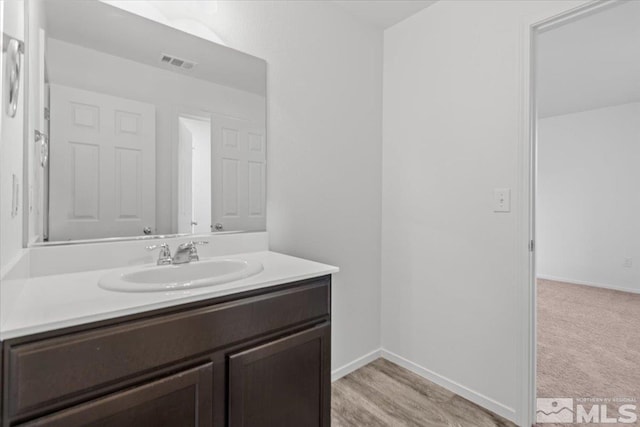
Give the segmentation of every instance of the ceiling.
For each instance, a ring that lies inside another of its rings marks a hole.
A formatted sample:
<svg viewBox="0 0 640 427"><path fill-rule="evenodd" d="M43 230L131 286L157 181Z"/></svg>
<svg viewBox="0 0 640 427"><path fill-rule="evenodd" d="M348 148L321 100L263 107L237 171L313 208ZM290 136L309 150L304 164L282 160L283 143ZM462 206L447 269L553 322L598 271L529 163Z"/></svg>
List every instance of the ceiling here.
<svg viewBox="0 0 640 427"><path fill-rule="evenodd" d="M49 37L98 51L199 79L261 95L266 93L266 64L264 60L252 56L171 27L99 1L67 0L65 1L46 1L44 10L47 30ZM164 54L197 63L194 68L187 70L160 62Z"/></svg>
<svg viewBox="0 0 640 427"><path fill-rule="evenodd" d="M333 0L333 3L341 7L355 17L376 27L382 29L388 28L405 19L423 9L435 3L438 0Z"/></svg>
<svg viewBox="0 0 640 427"><path fill-rule="evenodd" d="M536 85L538 110L539 117L547 117L632 102L640 102L640 1L631 1L608 8L540 34L537 41L537 81Z"/></svg>

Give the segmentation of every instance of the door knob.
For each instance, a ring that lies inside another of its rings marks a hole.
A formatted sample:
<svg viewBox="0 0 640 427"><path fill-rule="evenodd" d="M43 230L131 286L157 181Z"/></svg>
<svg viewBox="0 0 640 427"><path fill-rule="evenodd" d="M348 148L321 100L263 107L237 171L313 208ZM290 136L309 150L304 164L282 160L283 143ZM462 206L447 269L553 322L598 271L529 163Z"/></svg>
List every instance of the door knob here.
<svg viewBox="0 0 640 427"><path fill-rule="evenodd" d="M143 232L145 235L149 235L153 232L152 231L151 227L147 227L149 226L145 227L144 227Z"/></svg>
<svg viewBox="0 0 640 427"><path fill-rule="evenodd" d="M214 229L217 231L222 231L223 229L223 225L221 223L217 223L214 225Z"/></svg>

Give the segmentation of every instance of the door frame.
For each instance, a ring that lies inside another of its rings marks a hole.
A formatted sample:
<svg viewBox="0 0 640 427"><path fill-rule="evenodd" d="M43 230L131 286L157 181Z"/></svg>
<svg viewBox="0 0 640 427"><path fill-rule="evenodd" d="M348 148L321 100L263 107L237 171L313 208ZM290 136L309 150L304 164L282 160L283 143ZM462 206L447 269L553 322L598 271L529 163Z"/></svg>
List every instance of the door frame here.
<svg viewBox="0 0 640 427"><path fill-rule="evenodd" d="M580 0L573 2L563 2L558 4L560 11L554 14L526 18L522 24L521 45L521 116L519 153L519 188L521 193L518 224L519 283L527 284L521 287L521 319L523 327L522 357L520 363L521 382L523 386L521 392L522 413L518 423L523 426L534 426L536 418L536 363L537 359L536 320L536 194L537 162L536 71L536 35L613 6L625 3L632 0Z"/></svg>

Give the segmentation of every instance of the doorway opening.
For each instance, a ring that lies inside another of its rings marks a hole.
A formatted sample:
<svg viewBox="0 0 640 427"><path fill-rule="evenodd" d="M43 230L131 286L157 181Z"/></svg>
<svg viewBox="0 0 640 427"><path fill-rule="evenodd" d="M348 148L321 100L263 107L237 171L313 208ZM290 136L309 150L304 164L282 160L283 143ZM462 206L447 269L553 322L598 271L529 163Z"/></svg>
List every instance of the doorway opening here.
<svg viewBox="0 0 640 427"><path fill-rule="evenodd" d="M605 423L636 424L640 414L640 280L640 131L640 1L598 3L576 14L534 29L534 163L535 201L533 211L536 249L534 266L536 335L536 422L541 423Z"/></svg>
<svg viewBox="0 0 640 427"><path fill-rule="evenodd" d="M212 231L212 185L211 166L212 158L211 121L209 117L190 115L180 115L178 120L179 132L178 155L179 159L178 184L178 233L193 233L197 234L208 233Z"/></svg>

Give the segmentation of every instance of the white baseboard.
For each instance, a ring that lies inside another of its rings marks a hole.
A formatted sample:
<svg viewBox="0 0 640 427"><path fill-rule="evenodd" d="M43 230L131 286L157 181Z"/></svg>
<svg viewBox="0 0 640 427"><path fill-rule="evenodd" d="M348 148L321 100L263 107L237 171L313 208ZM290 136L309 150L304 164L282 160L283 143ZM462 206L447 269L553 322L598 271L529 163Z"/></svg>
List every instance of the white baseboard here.
<svg viewBox="0 0 640 427"><path fill-rule="evenodd" d="M619 291L631 293L640 294L640 289L627 288L618 286L605 284L586 281L573 279L554 276L546 275L537 275L538 279L554 281L586 286L606 289Z"/></svg>
<svg viewBox="0 0 640 427"><path fill-rule="evenodd" d="M382 349L377 349L343 366L332 371L331 378L332 382L337 380L362 367L381 357Z"/></svg>
<svg viewBox="0 0 640 427"><path fill-rule="evenodd" d="M416 364L398 355L384 349L380 352L382 357L402 367L407 369L424 378L476 404L501 416L517 424L516 411L512 408L508 407L492 399L438 374L430 370Z"/></svg>

